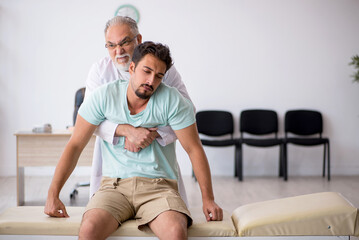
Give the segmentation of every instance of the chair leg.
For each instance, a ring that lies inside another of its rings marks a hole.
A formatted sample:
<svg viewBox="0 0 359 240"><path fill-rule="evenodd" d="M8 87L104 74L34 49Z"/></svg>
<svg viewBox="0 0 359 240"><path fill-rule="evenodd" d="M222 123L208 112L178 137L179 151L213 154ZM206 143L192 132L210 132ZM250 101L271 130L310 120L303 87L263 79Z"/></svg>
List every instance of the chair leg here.
<svg viewBox="0 0 359 240"><path fill-rule="evenodd" d="M280 145L279 158L279 177L283 177L283 149L282 145Z"/></svg>
<svg viewBox="0 0 359 240"><path fill-rule="evenodd" d="M234 167L234 177L238 177L237 166L238 162L237 161L237 146L235 146L235 152Z"/></svg>
<svg viewBox="0 0 359 240"><path fill-rule="evenodd" d="M328 181L330 181L330 152L329 139L328 141L328 149L327 147L328 151Z"/></svg>
<svg viewBox="0 0 359 240"><path fill-rule="evenodd" d="M287 144L285 143L283 144L283 148L282 155L283 153L282 160L282 168L284 181L287 181L288 179L288 168L287 164L288 166L287 150Z"/></svg>
<svg viewBox="0 0 359 240"><path fill-rule="evenodd" d="M323 170L322 175L323 179L325 177L325 173L326 161L326 156L327 148L326 150L327 145L328 144L324 143L324 147L323 158L323 168L322 172Z"/></svg>
<svg viewBox="0 0 359 240"><path fill-rule="evenodd" d="M235 151L236 158L235 156L236 160L237 164L236 163L238 179L240 181L244 180L243 179L243 171L242 167L243 169L242 162L242 150L241 145L240 143L237 147L236 145L236 153Z"/></svg>

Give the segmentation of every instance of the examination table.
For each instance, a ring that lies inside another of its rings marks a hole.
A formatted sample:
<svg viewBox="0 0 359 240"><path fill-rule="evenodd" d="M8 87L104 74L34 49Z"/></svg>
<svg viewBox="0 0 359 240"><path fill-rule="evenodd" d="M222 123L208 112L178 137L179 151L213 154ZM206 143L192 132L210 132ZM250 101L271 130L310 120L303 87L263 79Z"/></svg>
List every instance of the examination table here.
<svg viewBox="0 0 359 240"><path fill-rule="evenodd" d="M210 222L206 221L201 209L190 209L194 221L188 232L189 239L215 239L219 240L230 239L266 240L283 239L306 239L310 240L333 239L350 239L350 236L359 236L359 222L358 209L354 206L339 193L331 192L324 192L247 204L239 207L231 213L224 211L224 221ZM70 218L55 218L49 217L43 213L44 206L26 206L10 208L0 215L0 239L18 240L23 239L76 239L80 225L84 207L66 207ZM157 239L150 230L142 231L138 230L134 220L127 221L107 239L113 240L117 239L126 240Z"/></svg>

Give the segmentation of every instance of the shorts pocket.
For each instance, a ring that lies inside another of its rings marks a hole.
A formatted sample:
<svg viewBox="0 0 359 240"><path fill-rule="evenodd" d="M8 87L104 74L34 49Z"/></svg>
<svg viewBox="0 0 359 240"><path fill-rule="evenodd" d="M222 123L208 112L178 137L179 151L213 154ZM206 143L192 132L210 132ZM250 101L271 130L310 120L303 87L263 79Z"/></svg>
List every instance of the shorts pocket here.
<svg viewBox="0 0 359 240"><path fill-rule="evenodd" d="M119 179L117 178L115 178L103 177L101 181L101 183L100 187L98 191L101 191L111 189L115 189L117 188Z"/></svg>
<svg viewBox="0 0 359 240"><path fill-rule="evenodd" d="M162 178L157 182L157 186L156 187L160 189L165 188L165 189L169 189L169 188L174 190L177 191L178 191L178 184L176 180L170 179L166 179Z"/></svg>

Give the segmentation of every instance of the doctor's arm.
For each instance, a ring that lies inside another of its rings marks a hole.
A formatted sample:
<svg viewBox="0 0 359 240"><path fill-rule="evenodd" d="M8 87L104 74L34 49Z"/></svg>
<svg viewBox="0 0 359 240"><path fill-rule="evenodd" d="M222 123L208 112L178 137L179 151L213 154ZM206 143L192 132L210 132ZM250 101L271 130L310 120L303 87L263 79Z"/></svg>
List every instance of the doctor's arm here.
<svg viewBox="0 0 359 240"><path fill-rule="evenodd" d="M181 130L176 130L175 132L182 146L187 153L191 161L194 172L199 184L202 196L203 207L203 211L206 217L207 221L221 221L223 218L223 212L221 208L216 204L214 200L214 196L212 186L210 170L209 164L200 140L197 130L196 124L195 123Z"/></svg>
<svg viewBox="0 0 359 240"><path fill-rule="evenodd" d="M44 211L47 215L55 217L68 217L65 206L64 205L59 198L60 192L65 183L73 171L84 148L86 146L94 132L97 126L89 123L78 114L77 118L74 131L62 154L58 163L56 167L54 175L50 186L48 192L48 194Z"/></svg>

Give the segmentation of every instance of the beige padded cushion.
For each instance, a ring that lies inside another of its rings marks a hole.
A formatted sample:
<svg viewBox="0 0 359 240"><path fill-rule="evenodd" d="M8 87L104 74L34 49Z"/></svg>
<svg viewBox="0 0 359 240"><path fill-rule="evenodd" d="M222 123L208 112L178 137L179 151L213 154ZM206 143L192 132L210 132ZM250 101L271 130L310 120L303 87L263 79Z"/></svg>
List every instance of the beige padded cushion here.
<svg viewBox="0 0 359 240"><path fill-rule="evenodd" d="M215 221L207 222L203 213L202 209L190 209L191 214L194 221L192 226L188 230L188 235L192 237L230 237L237 236L237 232L234 226L232 221L231 216L228 212L224 211L223 221Z"/></svg>
<svg viewBox="0 0 359 240"><path fill-rule="evenodd" d="M354 207L338 193L326 192L268 201L244 205L238 208L233 212L232 217L226 212L224 214L224 220L219 222L206 222L201 209L192 209L191 213L195 223L189 228L188 233L190 237L204 237L237 236L235 226L238 230L239 236L254 236L317 235L332 235L341 236L350 235L359 236L359 218L358 210ZM39 206L37 207L17 207L11 208L0 215L0 234L7 235L77 235L84 207L66 207L71 218L53 218L49 217L43 213L43 207ZM113 235L118 236L154 236L151 232L138 231L135 221L131 220L124 223Z"/></svg>
<svg viewBox="0 0 359 240"><path fill-rule="evenodd" d="M359 235L358 209L339 194L332 192L319 193L299 196L249 204L237 208L232 214L232 218L240 236L269 236L290 235L294 236L309 235L320 235L324 236L331 235L340 236L355 235Z"/></svg>
<svg viewBox="0 0 359 240"><path fill-rule="evenodd" d="M26 207L16 207L6 210L0 217L0 234L5 235L77 235L79 229L84 207L67 207L67 211L71 218L55 218L49 217L43 213L43 207L40 206L36 207L24 206ZM210 236L236 236L237 234L233 224L229 213L225 212L223 221L213 222L207 223L201 210L191 210L191 212L194 222L188 231L188 236L201 236L205 237ZM134 220L131 220L126 222L112 235L117 236L154 236L151 231L139 231Z"/></svg>

